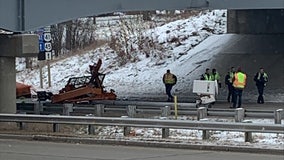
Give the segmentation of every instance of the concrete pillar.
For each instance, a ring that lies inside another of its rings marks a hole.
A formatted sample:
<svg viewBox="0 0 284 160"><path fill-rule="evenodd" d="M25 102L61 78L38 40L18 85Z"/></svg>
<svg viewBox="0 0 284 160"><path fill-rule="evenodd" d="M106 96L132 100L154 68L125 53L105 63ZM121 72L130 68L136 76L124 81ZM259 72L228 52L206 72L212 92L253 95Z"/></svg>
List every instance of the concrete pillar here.
<svg viewBox="0 0 284 160"><path fill-rule="evenodd" d="M16 113L16 80L15 61L15 57L22 57L35 56L39 53L38 36L33 34L27 35L29 34L1 35L0 33L0 113Z"/></svg>
<svg viewBox="0 0 284 160"><path fill-rule="evenodd" d="M0 113L16 113L16 81L15 62L15 57L4 57L0 56Z"/></svg>

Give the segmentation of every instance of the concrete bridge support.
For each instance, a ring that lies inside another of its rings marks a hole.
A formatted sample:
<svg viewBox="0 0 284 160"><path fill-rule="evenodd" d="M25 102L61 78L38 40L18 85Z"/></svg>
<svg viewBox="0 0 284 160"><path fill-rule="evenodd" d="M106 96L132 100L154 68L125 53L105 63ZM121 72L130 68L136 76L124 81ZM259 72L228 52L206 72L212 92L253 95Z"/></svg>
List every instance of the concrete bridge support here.
<svg viewBox="0 0 284 160"><path fill-rule="evenodd" d="M16 92L15 94L16 88L16 82L15 61L15 57L0 57L0 113L16 113Z"/></svg>
<svg viewBox="0 0 284 160"><path fill-rule="evenodd" d="M259 9L257 10L228 10L227 32L229 33L248 34L284 34L284 9Z"/></svg>
<svg viewBox="0 0 284 160"><path fill-rule="evenodd" d="M29 34L28 35L24 34L17 35L9 34L0 34L0 90L0 113L16 113L16 80L15 59L16 57L20 57L35 56L37 55L39 51L38 36Z"/></svg>

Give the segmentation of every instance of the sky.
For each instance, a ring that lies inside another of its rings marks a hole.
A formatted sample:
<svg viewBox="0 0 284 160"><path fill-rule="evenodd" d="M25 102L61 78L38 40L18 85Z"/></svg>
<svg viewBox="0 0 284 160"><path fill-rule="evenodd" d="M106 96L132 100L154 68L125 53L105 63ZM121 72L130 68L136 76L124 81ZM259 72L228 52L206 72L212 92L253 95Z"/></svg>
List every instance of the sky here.
<svg viewBox="0 0 284 160"><path fill-rule="evenodd" d="M69 57L53 63L51 63L51 87L47 87L47 67L43 67L43 77L44 87L40 88L39 69L24 69L24 64L21 59L17 59L17 81L31 85L36 91L43 90L51 91L56 94L59 90L65 86L69 78L89 75L89 65L96 63L100 57L102 60L102 66L100 72L106 74L104 84L106 91L113 89L118 96L118 99L127 99L131 97L160 97L166 99L165 88L162 82L162 77L168 68L178 77L178 82L173 89L173 94L186 97L192 94L192 83L194 79L199 79L200 73L194 71L201 66L206 69L208 64L203 63L213 58L232 35L226 34L226 10L216 10L214 11L207 11L194 17L175 21L150 29L145 30L144 34L152 39L157 43L164 45L166 58L162 59L153 57L147 58L142 54L137 53L140 61L133 63L128 63L123 66L118 66L117 61L117 56L113 50L107 45L88 51L86 53ZM272 148L284 148L283 135L254 133L255 143L244 143L244 133L228 132L214 132L211 141L202 141L201 131L179 130L171 130L171 139L180 139L193 142L207 144L215 144ZM141 138L157 137L161 131L157 129L133 129L136 135ZM121 128L116 129L109 127L102 128L101 136L119 137L123 134ZM275 123L271 120L258 120L253 120L253 123ZM105 28L100 31L96 31L99 37L105 37L106 33ZM179 39L179 44L170 41L174 38ZM190 119L190 117L180 117L180 119ZM211 30L204 29L209 27ZM223 120L227 122L232 120Z"/></svg>

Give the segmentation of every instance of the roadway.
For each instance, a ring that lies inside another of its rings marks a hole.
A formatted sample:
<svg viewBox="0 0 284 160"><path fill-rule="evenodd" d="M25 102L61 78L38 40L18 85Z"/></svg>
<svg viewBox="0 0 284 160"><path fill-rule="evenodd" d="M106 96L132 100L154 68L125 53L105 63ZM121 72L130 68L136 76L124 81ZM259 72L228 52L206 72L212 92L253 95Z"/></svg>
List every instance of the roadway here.
<svg viewBox="0 0 284 160"><path fill-rule="evenodd" d="M137 147L102 145L73 144L57 143L46 142L30 141L10 140L4 139L0 139L0 159L3 160L48 160L52 159L53 160L147 160L192 160L190 159L199 160L224 160L228 159L233 160L266 160L270 159L277 160L284 160L284 155L259 154L230 152L202 151L198 150L180 149L151 148L141 147Z"/></svg>

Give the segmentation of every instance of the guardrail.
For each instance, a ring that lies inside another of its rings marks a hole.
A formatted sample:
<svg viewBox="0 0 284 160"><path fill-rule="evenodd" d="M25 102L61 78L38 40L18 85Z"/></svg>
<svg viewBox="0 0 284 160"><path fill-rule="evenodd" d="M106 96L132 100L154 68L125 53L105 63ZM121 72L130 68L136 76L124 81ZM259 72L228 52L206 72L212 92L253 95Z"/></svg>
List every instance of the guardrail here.
<svg viewBox="0 0 284 160"><path fill-rule="evenodd" d="M88 105L68 104L52 104L44 103L46 104L34 103L18 103L18 111L21 113L50 114L55 114L53 113L67 115L79 113L89 114L93 114L97 116L103 116L107 113L111 114L112 113L120 113L125 116L125 113L129 113L129 110L133 110L131 113L138 115L139 114L161 114L161 110L166 103L145 103L141 104L136 102L132 104L128 105L124 105L117 102L114 107L114 103L110 103L104 104ZM252 118L268 118L275 119L275 123L279 123L284 118L284 114L283 109L271 110L244 109L243 117ZM206 108L206 116L234 117L236 117L236 109L228 109ZM195 104L186 103L182 103L178 105L177 115L189 115L198 116L198 108L195 107ZM174 116L175 112L174 107L170 107L170 114ZM135 117L131 115L130 117Z"/></svg>
<svg viewBox="0 0 284 160"><path fill-rule="evenodd" d="M42 123L53 124L53 131L56 132L59 130L57 125L62 124L71 124L75 125L79 124L84 125L89 125L89 129L95 126L119 126L124 127L124 135L128 134L125 132L129 132L128 127L156 128L161 128L163 132L161 137L165 138L169 136L169 129L182 129L203 130L203 139L208 139L210 135L209 134L208 130L219 131L232 131L245 132L245 141L252 141L251 132L266 133L271 133L284 134L284 125L278 124L264 124L242 123L240 122L234 123L212 122L200 121L172 120L151 119L131 118L96 117L76 116L65 116L43 115L35 115L13 114L0 114L0 122L16 122L22 124L19 126L23 126L22 123Z"/></svg>

